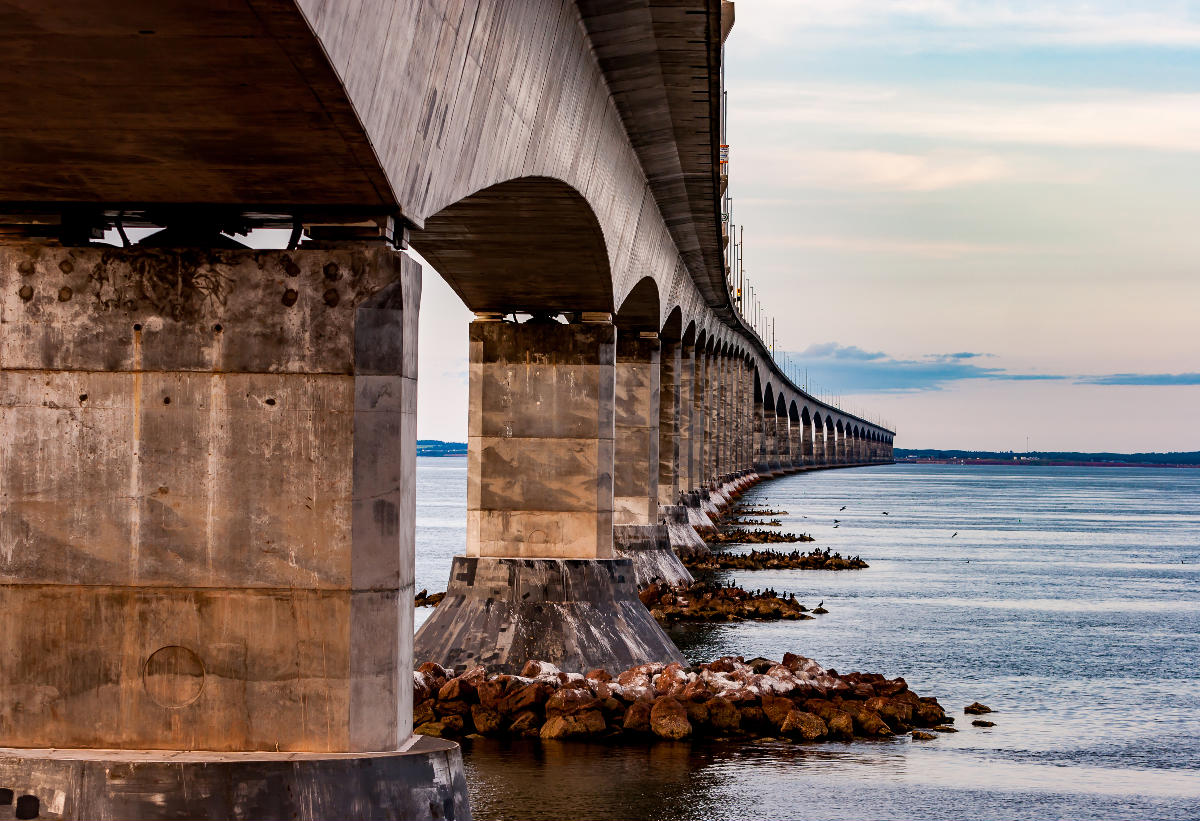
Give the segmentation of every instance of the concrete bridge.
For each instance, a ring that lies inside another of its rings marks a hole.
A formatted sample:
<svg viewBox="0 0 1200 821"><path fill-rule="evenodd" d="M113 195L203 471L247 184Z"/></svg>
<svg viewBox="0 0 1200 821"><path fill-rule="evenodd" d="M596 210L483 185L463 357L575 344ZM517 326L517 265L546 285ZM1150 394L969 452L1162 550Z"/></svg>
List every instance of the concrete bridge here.
<svg viewBox="0 0 1200 821"><path fill-rule="evenodd" d="M449 596L417 637L417 659L514 666L533 655L576 669L679 656L635 596L637 575L679 573L675 550L695 549L709 513L755 478L809 469L890 461L892 433L805 394L785 377L731 299L720 208L720 53L733 5L712 0L217 0L114 0L109 3L0 1L0 361L0 818L468 817L457 747L411 734L416 334L422 284L416 248L476 314L470 329L468 545L453 567ZM231 238L257 228L289 228L287 248L249 251ZM164 229L138 243L99 243L148 225Z"/></svg>

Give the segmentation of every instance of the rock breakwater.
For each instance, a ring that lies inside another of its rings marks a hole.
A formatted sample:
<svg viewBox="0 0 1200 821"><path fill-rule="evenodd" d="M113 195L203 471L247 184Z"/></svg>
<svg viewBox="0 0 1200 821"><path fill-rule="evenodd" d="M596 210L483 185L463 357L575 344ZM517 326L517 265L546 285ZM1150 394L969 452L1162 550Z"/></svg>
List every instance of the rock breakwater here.
<svg viewBox="0 0 1200 821"><path fill-rule="evenodd" d="M937 728L952 722L934 697L922 697L909 690L904 679L855 672L843 676L804 657L788 653L779 661L728 656L697 666L646 664L613 674L595 669L586 675L564 673L544 662L530 661L519 675L490 674L481 666L456 675L434 663L425 663L414 674L414 732L435 736L494 735L536 736L545 739L602 739L655 740L788 738L798 742L883 738L920 728Z"/></svg>
<svg viewBox="0 0 1200 821"><path fill-rule="evenodd" d="M669 587L653 583L639 591L639 598L659 623L666 626L679 622L724 622L754 620L800 620L811 619L808 609L790 594L779 595L775 590L748 591L738 587L713 585L703 582L697 582L687 587Z"/></svg>
<svg viewBox="0 0 1200 821"><path fill-rule="evenodd" d="M808 553L798 550L787 553L768 550L753 550L747 553L714 552L711 556L684 560L689 570L696 571L729 569L744 570L788 569L823 570L843 570L868 568L868 564L858 556L844 557L827 549L814 549Z"/></svg>

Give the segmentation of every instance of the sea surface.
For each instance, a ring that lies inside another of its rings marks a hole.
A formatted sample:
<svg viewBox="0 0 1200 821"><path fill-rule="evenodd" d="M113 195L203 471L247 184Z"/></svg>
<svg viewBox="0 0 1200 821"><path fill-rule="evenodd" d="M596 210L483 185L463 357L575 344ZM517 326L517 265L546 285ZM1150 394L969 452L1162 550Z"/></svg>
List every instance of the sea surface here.
<svg viewBox="0 0 1200 821"><path fill-rule="evenodd" d="M693 663L729 654L778 658L787 650L811 657L828 667L903 676L920 695L936 695L961 731L922 743L908 739L811 744L595 744L489 740L464 743L464 757L476 819L1103 819L1200 819L1200 470L997 466L895 465L804 473L762 483L744 497L751 502L784 511L783 529L813 534L816 546L863 557L871 567L857 571L771 571L730 573L742 587L793 592L811 608L822 602L829 613L812 621L691 626L671 634ZM444 590L452 555L462 552L465 538L466 458L418 458L417 589ZM994 708L992 729L973 728L961 708L976 699Z"/></svg>

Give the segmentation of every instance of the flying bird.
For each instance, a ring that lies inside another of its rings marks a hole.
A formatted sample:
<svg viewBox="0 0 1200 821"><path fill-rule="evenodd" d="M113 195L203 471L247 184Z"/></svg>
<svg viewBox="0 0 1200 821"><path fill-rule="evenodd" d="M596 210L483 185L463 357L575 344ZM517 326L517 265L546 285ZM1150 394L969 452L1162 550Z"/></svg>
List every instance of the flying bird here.
<svg viewBox="0 0 1200 821"><path fill-rule="evenodd" d="M840 511L844 511L845 510L847 506L845 505L843 505L840 509Z"/></svg>
<svg viewBox="0 0 1200 821"><path fill-rule="evenodd" d="M840 521L840 520L835 518L833 521L834 521L834 524L838 524Z"/></svg>
<svg viewBox="0 0 1200 821"><path fill-rule="evenodd" d="M951 538L953 538L957 536L957 531L953 533Z"/></svg>
<svg viewBox="0 0 1200 821"><path fill-rule="evenodd" d="M883 511L881 514L886 516L890 514L886 511Z"/></svg>
<svg viewBox="0 0 1200 821"><path fill-rule="evenodd" d="M839 525L841 524L834 524L833 527L835 529L841 526Z"/></svg>

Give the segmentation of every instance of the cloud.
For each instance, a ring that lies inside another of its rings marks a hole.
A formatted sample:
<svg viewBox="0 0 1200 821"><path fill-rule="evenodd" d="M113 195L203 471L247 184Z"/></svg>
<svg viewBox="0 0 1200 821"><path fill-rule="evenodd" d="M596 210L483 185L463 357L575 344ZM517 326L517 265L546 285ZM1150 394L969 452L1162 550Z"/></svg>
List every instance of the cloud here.
<svg viewBox="0 0 1200 821"><path fill-rule="evenodd" d="M811 345L798 355L803 357L837 359L872 360L888 358L884 352L869 352L856 346L843 346L833 342Z"/></svg>
<svg viewBox="0 0 1200 821"><path fill-rule="evenodd" d="M1106 375L1080 377L1078 381L1085 384L1102 385L1148 386L1187 386L1200 385L1200 373L1154 374L1121 373Z"/></svg>
<svg viewBox="0 0 1200 821"><path fill-rule="evenodd" d="M908 50L974 50L1002 43L1014 46L1118 47L1143 45L1187 48L1200 46L1200 22L1187 4L1165 0L1140 0L1137 4L1116 0L1022 2L1018 0L873 0L756 0L753 13L740 12L734 35L751 38L763 44L811 48L885 44Z"/></svg>
<svg viewBox="0 0 1200 821"><path fill-rule="evenodd" d="M769 81L746 86L733 101L735 115L743 120L785 126L787 130L829 128L845 133L917 137L925 140L1062 147L1125 148L1180 152L1200 152L1200 94L1181 92L1147 92L1116 89L1052 89L1015 85L974 86L970 96L906 88L845 83L818 83ZM1015 175L1015 166L996 157L950 154L932 155L923 159L885 152L825 152L863 180L887 180L943 187Z"/></svg>
<svg viewBox="0 0 1200 821"><path fill-rule="evenodd" d="M1019 175L1005 159L991 154L937 151L922 154L872 150L796 150L780 149L771 151L769 162L758 163L751 157L743 170L748 182L761 182L773 185L801 185L835 190L856 189L895 191L928 192L1013 178Z"/></svg>
<svg viewBox="0 0 1200 821"><path fill-rule="evenodd" d="M1092 375L1046 374L1011 371L1007 368L977 364L976 360L992 357L991 353L957 352L930 354L914 359L897 359L883 352L869 352L857 346L828 342L812 345L800 352L786 354L792 370L803 381L806 375L810 386L817 390L848 394L865 393L935 391L964 380L988 380L1021 382L1052 381L1101 386L1200 386L1200 373L1159 374L1153 373L1127 373Z"/></svg>
<svg viewBox="0 0 1200 821"><path fill-rule="evenodd" d="M1069 378L1062 375L1014 373L1003 368L983 366L970 361L990 355L976 352L956 352L927 355L918 359L896 359L882 352L869 352L857 346L846 346L832 342L811 345L803 351L788 355L794 367L807 374L809 385L819 390L826 389L844 393L899 392L938 390L950 383L968 379L1019 380L1061 380Z"/></svg>
<svg viewBox="0 0 1200 821"><path fill-rule="evenodd" d="M890 237L820 234L790 234L784 235L770 235L754 238L754 247L796 249L812 249L881 255L890 257L907 256L944 260L975 256L993 256L997 254L1030 253L1040 252L1023 246L973 242L947 241L932 239L909 239Z"/></svg>

